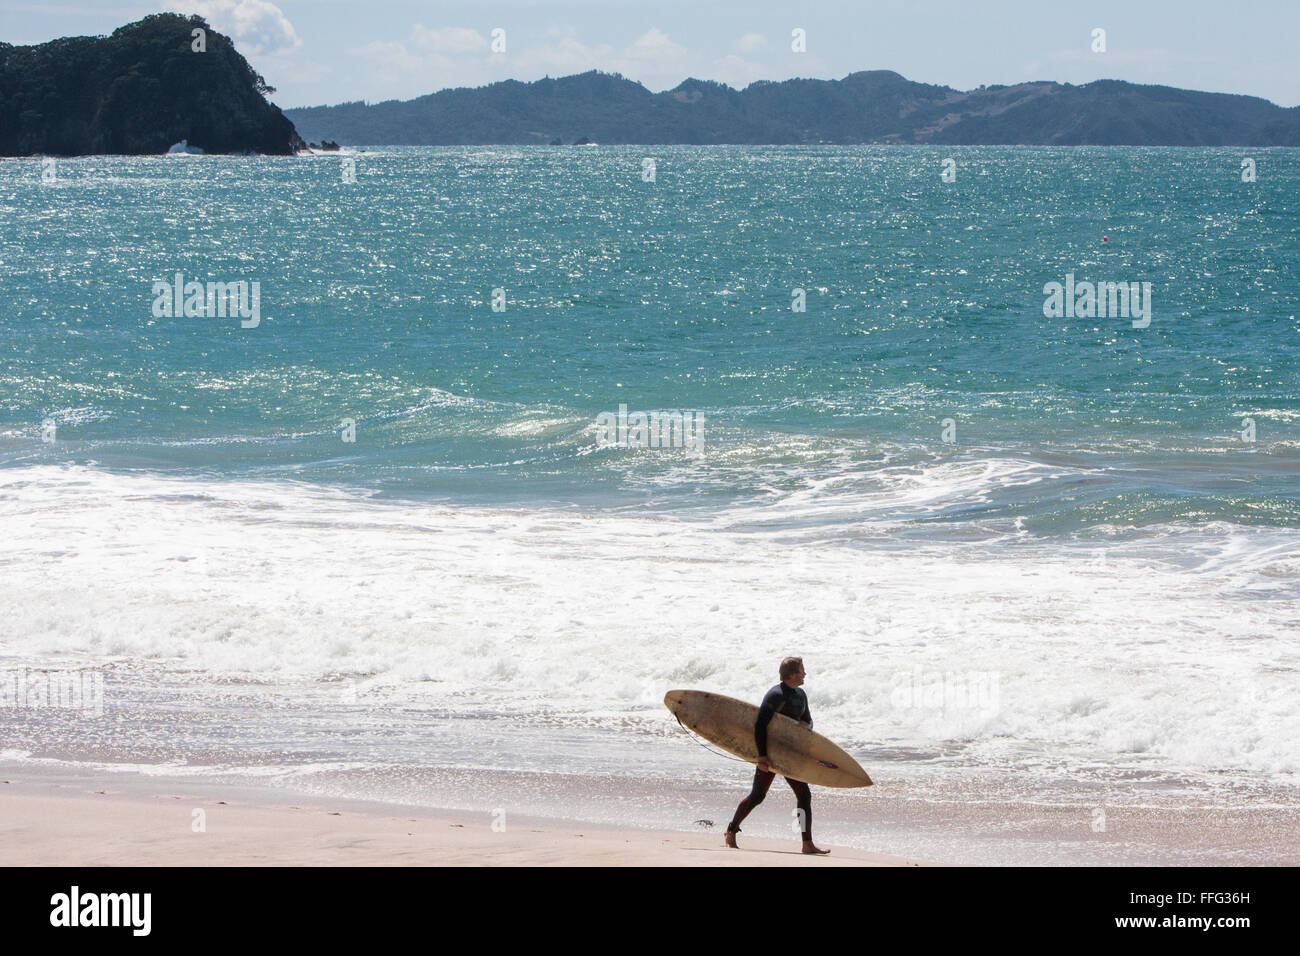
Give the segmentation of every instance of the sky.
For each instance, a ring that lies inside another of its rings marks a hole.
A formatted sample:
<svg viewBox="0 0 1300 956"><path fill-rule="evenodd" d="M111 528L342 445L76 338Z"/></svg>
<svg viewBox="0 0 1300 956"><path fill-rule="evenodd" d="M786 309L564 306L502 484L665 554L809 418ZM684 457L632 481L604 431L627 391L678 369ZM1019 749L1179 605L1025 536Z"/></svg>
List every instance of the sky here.
<svg viewBox="0 0 1300 956"><path fill-rule="evenodd" d="M60 36L109 34L117 27L163 9L199 13L236 42L236 47L277 91L270 99L283 108L363 100L407 99L450 87L478 86L504 79L533 80L595 70L620 73L654 91L673 88L688 77L715 80L740 89L754 81L804 77L837 79L858 70L891 69L912 80L964 89L1037 80L1083 83L1102 78L1259 96L1288 107L1300 105L1300 0L1263 0L1235 3L1201 0L987 0L808 0L512 0L444 2L433 0L82 0L0 1L0 40L16 44L40 43ZM795 30L803 31L805 50L793 50ZM1104 31L1104 50L1098 50L1096 30Z"/></svg>

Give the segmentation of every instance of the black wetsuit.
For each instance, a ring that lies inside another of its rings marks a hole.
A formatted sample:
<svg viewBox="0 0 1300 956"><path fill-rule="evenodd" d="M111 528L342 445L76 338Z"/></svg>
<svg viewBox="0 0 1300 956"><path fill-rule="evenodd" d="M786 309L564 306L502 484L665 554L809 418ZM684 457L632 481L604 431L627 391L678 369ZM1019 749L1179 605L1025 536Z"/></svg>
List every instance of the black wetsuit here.
<svg viewBox="0 0 1300 956"><path fill-rule="evenodd" d="M759 756L767 756L767 728L774 715L780 713L812 726L812 721L806 694L801 688L791 688L782 682L767 692L760 706L755 726L755 740ZM740 832L740 822L757 806L762 803L776 774L756 768L751 793L740 803L728 828L729 832ZM811 843L811 793L807 783L786 778L796 797L798 809L802 812L802 839Z"/></svg>

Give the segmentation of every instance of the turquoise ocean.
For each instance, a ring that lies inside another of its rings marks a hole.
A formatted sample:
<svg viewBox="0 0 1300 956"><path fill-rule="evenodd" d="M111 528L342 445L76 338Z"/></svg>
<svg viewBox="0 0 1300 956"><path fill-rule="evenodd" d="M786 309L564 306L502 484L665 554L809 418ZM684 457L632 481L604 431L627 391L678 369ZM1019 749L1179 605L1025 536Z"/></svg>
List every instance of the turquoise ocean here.
<svg viewBox="0 0 1300 956"><path fill-rule="evenodd" d="M0 667L93 669L105 675L105 709L133 722L112 732L26 710L9 719L11 759L73 759L346 776L367 793L398 794L376 768L683 775L711 781L738 772L683 740L659 701L670 687L701 687L757 700L785 654L803 654L816 722L883 779L984 771L1106 783L1121 773L1234 787L1294 785L1300 754L1300 158L1296 150L830 147L381 148L294 157L108 157L0 162ZM260 318L158 314L154 283L259 282ZM1046 284L1149 282L1150 317L1045 315ZM595 422L620 408L695 416L697 448L624 447L603 441Z"/></svg>

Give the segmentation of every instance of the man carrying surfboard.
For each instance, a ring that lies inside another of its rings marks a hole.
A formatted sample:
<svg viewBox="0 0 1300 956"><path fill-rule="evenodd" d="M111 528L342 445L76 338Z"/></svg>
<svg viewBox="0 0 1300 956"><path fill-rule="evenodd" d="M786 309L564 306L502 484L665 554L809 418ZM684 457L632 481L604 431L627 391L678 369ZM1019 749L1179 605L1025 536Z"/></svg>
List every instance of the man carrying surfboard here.
<svg viewBox="0 0 1300 956"><path fill-rule="evenodd" d="M767 756L767 728L774 715L780 713L790 717L811 730L812 722L806 693L801 689L806 674L801 657L787 657L780 663L779 674L781 681L767 692L759 709L754 730L755 741L759 759L750 794L739 804L726 832L725 843L729 848L737 848L735 834L740 832L740 824L755 807L762 803L775 776ZM796 797L802 829L803 854L827 854L831 851L817 848L812 839L811 791L807 783L786 778Z"/></svg>

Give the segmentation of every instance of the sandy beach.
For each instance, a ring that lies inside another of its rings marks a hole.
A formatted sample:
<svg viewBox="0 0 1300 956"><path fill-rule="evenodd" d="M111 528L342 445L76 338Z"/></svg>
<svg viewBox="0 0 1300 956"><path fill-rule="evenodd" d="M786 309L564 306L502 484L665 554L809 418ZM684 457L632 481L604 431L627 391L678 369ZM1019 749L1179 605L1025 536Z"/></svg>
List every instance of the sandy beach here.
<svg viewBox="0 0 1300 956"><path fill-rule="evenodd" d="M76 784L10 780L0 786L0 865L13 866L866 866L922 866L925 862L835 846L826 858L799 854L797 842L745 837L739 851L725 848L718 828L696 834L608 827L523 817L496 818L480 813L434 811L355 801L285 801L286 794L245 789L177 788L172 780L126 786L116 779L99 789Z"/></svg>
<svg viewBox="0 0 1300 956"><path fill-rule="evenodd" d="M956 778L943 788L885 778L864 792L813 788L817 844L834 851L828 858L803 857L787 821L794 800L779 791L746 820L739 853L723 847L724 823L744 788L720 789L690 782L582 775L432 769L325 771L299 775L208 774L203 768L73 763L59 760L0 761L0 865L324 865L328 866L423 865L781 866L800 865L1152 866L1297 865L1300 825L1293 794L1280 788L1232 795L1207 789L1097 787L1091 790L1027 791L981 778Z"/></svg>

